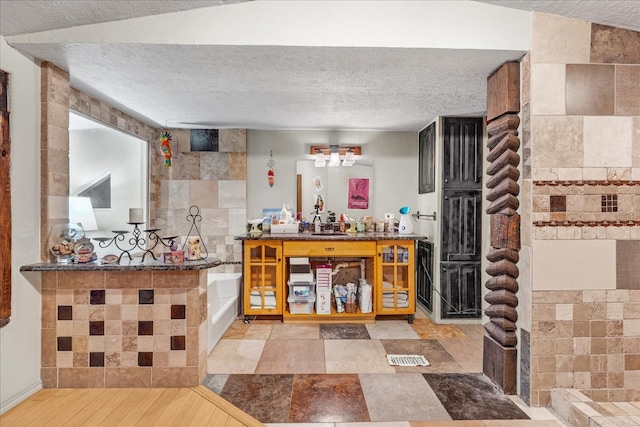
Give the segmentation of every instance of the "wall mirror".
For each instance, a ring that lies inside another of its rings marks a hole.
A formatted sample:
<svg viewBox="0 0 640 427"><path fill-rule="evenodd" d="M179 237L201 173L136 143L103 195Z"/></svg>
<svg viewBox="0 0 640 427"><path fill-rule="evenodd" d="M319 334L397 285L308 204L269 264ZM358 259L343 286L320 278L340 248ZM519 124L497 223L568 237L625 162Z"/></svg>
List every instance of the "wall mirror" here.
<svg viewBox="0 0 640 427"><path fill-rule="evenodd" d="M298 208L303 216L310 220L313 218L314 207L317 203L321 206L322 220L326 221L326 214L330 211L335 212L337 220L342 212L355 219L361 216L373 216L372 196L374 192L373 177L373 162L365 163L361 160L352 166L326 167L315 167L315 160L300 160L296 162L297 182Z"/></svg>
<svg viewBox="0 0 640 427"><path fill-rule="evenodd" d="M92 199L92 212L95 216L94 226L85 226L86 234L91 237L111 237L113 230L128 230L133 228L127 224L129 220L129 208L143 208L147 219L148 215L148 142L132 135L110 127L75 112L70 112L69 129L69 193L71 201L76 196L86 196Z"/></svg>

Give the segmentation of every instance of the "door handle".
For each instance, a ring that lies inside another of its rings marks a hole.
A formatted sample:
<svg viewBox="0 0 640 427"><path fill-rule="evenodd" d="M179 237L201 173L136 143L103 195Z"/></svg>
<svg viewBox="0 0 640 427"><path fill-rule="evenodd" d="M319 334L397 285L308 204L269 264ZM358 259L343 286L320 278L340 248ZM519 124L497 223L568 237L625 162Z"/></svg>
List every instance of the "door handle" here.
<svg viewBox="0 0 640 427"><path fill-rule="evenodd" d="M445 200L449 200L449 197L447 196L444 197Z"/></svg>
<svg viewBox="0 0 640 427"><path fill-rule="evenodd" d="M325 247L325 251L331 252L335 250L335 248L331 247Z"/></svg>

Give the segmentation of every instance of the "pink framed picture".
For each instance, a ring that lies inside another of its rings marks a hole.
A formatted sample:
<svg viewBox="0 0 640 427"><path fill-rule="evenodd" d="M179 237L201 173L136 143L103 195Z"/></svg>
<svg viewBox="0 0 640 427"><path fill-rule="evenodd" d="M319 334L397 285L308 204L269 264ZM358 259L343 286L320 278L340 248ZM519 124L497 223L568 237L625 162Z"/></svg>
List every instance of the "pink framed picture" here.
<svg viewBox="0 0 640 427"><path fill-rule="evenodd" d="M349 178L348 197L348 209L363 209L365 210L369 208L369 178Z"/></svg>

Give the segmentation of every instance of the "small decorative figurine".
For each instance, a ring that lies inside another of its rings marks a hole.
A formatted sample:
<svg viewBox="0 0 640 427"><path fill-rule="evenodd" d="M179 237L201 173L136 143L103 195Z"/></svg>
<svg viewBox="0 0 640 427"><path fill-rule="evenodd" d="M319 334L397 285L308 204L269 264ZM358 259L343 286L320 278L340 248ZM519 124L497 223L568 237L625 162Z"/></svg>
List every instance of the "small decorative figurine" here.
<svg viewBox="0 0 640 427"><path fill-rule="evenodd" d="M275 164L272 157L272 153L270 150L270 159L267 163L268 167L269 167L268 174L268 183L270 187L273 187L275 180L275 174L273 168Z"/></svg>
<svg viewBox="0 0 640 427"><path fill-rule="evenodd" d="M172 154L171 150L170 143L172 137L169 133L165 131L161 136L160 140L161 144L160 150L165 158L165 163L164 161L165 168L171 167L171 162Z"/></svg>

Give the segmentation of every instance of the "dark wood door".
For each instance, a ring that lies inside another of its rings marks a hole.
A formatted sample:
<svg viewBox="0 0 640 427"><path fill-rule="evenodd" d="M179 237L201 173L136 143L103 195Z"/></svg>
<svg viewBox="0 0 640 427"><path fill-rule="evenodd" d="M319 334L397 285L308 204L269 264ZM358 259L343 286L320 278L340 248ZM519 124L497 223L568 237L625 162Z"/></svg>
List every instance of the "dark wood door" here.
<svg viewBox="0 0 640 427"><path fill-rule="evenodd" d="M482 189L482 172L483 118L445 118L443 124L444 149L443 154L443 189Z"/></svg>
<svg viewBox="0 0 640 427"><path fill-rule="evenodd" d="M443 262L441 265L441 289L442 295L441 318L477 318L481 317L481 288L479 285L481 278L481 268L479 262L459 262L449 263Z"/></svg>
<svg viewBox="0 0 640 427"><path fill-rule="evenodd" d="M481 261L481 218L482 192L478 190L452 190L443 192L442 207L443 211L442 224L442 242L441 260L446 262L459 261Z"/></svg>
<svg viewBox="0 0 640 427"><path fill-rule="evenodd" d="M416 298L421 303L431 312L433 308L433 243L425 239L421 239L417 241L416 269L417 273L416 288Z"/></svg>
<svg viewBox="0 0 640 427"><path fill-rule="evenodd" d="M481 237L482 201L482 174L483 118L445 118L443 124L443 163L441 259L441 274L440 287L442 296L441 303L442 318L478 318L482 315L480 311L481 289Z"/></svg>

